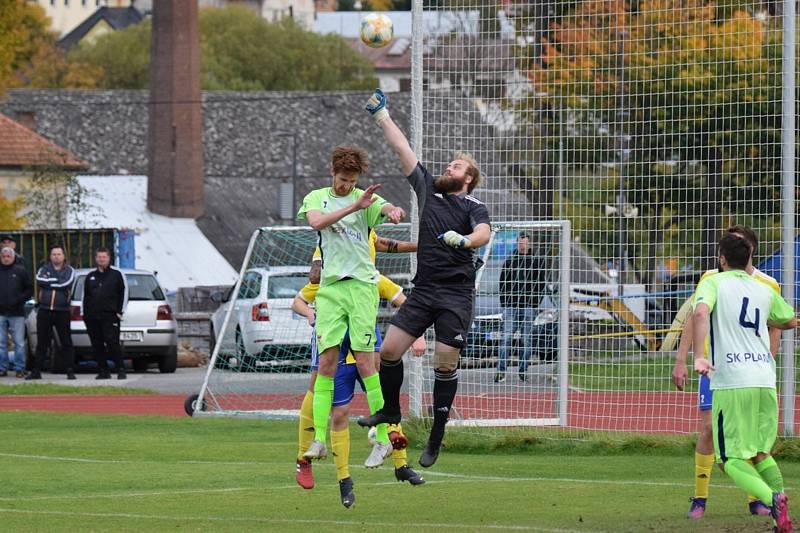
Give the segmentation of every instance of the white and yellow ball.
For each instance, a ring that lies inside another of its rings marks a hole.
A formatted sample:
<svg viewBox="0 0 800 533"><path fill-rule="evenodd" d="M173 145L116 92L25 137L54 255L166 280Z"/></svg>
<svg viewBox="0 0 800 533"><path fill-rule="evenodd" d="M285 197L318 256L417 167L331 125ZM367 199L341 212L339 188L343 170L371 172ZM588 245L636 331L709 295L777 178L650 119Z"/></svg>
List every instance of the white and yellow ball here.
<svg viewBox="0 0 800 533"><path fill-rule="evenodd" d="M390 18L384 14L374 13L370 13L363 18L361 22L360 37L363 43L372 48L379 48L385 46L390 43L393 37L393 24Z"/></svg>

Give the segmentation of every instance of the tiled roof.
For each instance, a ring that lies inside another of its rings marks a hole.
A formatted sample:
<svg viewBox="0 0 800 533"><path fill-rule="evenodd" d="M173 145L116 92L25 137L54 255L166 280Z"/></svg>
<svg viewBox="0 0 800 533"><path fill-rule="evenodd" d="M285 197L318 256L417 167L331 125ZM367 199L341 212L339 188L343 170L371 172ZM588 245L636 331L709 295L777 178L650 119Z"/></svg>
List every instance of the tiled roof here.
<svg viewBox="0 0 800 533"><path fill-rule="evenodd" d="M144 17L137 9L132 6L124 8L105 7L101 7L70 32L58 41L58 46L62 49L67 50L82 40L91 30L96 24L102 20L106 22L115 30L120 30L132 25L137 24L142 21Z"/></svg>
<svg viewBox="0 0 800 533"><path fill-rule="evenodd" d="M376 70L400 70L407 71L410 76L411 62L411 52L410 39L405 37L399 37L385 47L379 48L371 48L367 46L359 39L353 39L348 41L352 49L353 49L370 60Z"/></svg>
<svg viewBox="0 0 800 533"><path fill-rule="evenodd" d="M55 144L4 115L0 114L0 167L19 167L40 166L55 164L67 169L80 170L88 168L88 163L78 158L67 150Z"/></svg>

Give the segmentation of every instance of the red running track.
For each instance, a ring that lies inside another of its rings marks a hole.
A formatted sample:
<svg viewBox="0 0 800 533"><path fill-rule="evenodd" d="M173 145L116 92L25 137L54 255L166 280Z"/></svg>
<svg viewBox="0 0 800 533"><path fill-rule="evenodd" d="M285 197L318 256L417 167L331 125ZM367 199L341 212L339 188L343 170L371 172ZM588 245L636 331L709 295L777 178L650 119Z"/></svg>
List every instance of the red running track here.
<svg viewBox="0 0 800 533"><path fill-rule="evenodd" d="M697 413L694 394L677 392L571 392L568 408L568 428L576 429L671 433L693 433L697 427ZM184 416L184 395L87 395L52 395L48 396L0 396L0 411L28 411L169 416ZM541 393L498 394L457 395L455 408L458 418L498 418L510 412L528 418L547 418L556 417L554 395ZM249 394L225 399L221 407L228 409L274 409L297 410L302 400L302 395ZM352 404L352 415L367 413L366 398L358 394ZM406 413L408 398L403 397L403 408ZM800 397L795 404L796 412L800 412ZM422 402L429 405L431 397L425 397ZM795 429L800 431L800 420Z"/></svg>

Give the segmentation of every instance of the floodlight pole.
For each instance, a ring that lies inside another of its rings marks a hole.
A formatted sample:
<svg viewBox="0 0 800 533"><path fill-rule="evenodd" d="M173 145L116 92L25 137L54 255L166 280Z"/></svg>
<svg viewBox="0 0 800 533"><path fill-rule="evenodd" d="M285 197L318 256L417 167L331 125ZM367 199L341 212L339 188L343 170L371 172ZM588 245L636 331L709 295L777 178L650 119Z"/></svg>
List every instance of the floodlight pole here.
<svg viewBox="0 0 800 533"><path fill-rule="evenodd" d="M786 300L795 306L795 235L795 120L795 21L796 11L795 0L783 0L782 92L782 185L781 189L782 219L782 294ZM782 335L781 351L783 368L781 394L783 411L782 426L784 435L794 435L795 403L795 353L794 330L785 330Z"/></svg>
<svg viewBox="0 0 800 533"><path fill-rule="evenodd" d="M620 43L620 52L618 96L618 128L617 137L619 164L618 169L618 238L618 298L623 296L623 276L626 266L626 244L625 191L625 176L626 150L627 144L625 126L625 108L626 104L625 93L625 42L628 35L626 31L619 31L618 36Z"/></svg>

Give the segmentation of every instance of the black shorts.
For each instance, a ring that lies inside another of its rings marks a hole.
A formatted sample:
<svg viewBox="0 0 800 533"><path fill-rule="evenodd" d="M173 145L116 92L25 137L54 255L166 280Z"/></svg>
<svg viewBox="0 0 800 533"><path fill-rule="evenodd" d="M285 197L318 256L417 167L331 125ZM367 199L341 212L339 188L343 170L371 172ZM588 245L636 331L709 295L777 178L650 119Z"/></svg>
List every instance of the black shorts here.
<svg viewBox="0 0 800 533"><path fill-rule="evenodd" d="M463 348L471 325L473 315L474 285L470 284L444 285L426 285L416 285L411 294L391 320L391 324L401 329L416 338L422 336L429 326L434 325L436 341L459 349Z"/></svg>

